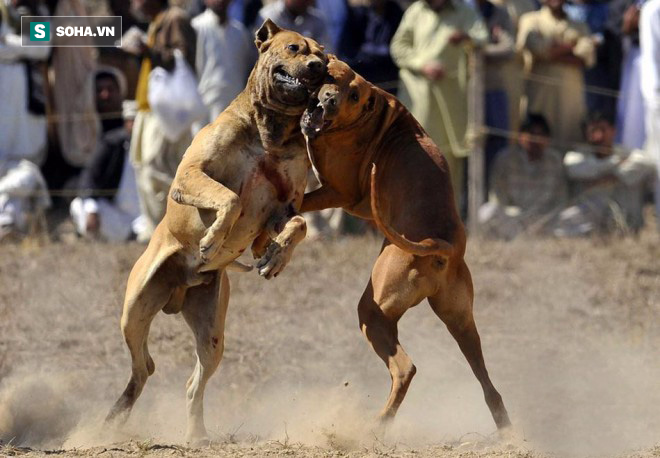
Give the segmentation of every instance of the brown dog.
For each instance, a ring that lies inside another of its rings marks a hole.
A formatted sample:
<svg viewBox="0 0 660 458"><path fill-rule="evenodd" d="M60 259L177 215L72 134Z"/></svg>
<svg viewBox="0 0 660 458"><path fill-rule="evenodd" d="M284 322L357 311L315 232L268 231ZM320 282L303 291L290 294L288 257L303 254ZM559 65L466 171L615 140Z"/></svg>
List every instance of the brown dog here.
<svg viewBox="0 0 660 458"><path fill-rule="evenodd" d="M161 309L173 314L180 310L195 336L197 348L197 364L187 384L188 423L187 441L205 440L206 434L203 418L203 394L206 383L219 364L223 353L224 325L230 287L225 270L251 243L257 255L264 255L258 264L260 274L268 278L278 275L290 260L294 248L306 235L305 221L298 213L305 189L308 166L304 140L299 127L299 119L307 104L310 92L320 85L326 69L326 59L319 44L296 33L282 30L269 20L256 32L256 44L261 54L245 89L215 121L200 131L185 154L174 179L165 217L156 229L149 245L132 270L128 281L121 326L132 360L132 373L129 383L108 416L108 420L127 416L155 367L147 347L147 336L152 319Z"/></svg>
<svg viewBox="0 0 660 458"><path fill-rule="evenodd" d="M417 369L398 341L397 323L405 311L427 298L434 312L444 322L465 356L483 389L486 402L499 429L509 426L510 422L500 395L494 387L487 372L473 315L473 287L470 272L464 260L466 234L456 209L446 160L415 119L396 98L374 86L352 71L348 65L329 55L328 74L325 84L319 89L317 100L312 100L301 121L303 132L307 137L309 156L322 187L305 195L301 211L305 212L333 207L342 207L351 214L374 221L387 238L372 271L371 278L358 305L360 327L374 350L388 367L392 380L390 396L380 415L382 419L393 418Z"/></svg>

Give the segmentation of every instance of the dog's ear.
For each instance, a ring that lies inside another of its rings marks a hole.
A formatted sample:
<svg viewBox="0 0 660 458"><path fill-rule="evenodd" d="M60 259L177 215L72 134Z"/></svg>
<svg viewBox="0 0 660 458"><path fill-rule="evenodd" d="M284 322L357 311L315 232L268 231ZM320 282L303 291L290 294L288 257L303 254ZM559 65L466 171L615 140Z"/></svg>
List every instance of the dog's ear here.
<svg viewBox="0 0 660 458"><path fill-rule="evenodd" d="M261 53L267 49L268 49L269 42L273 37L276 34L282 30L270 19L266 19L262 25L257 31L255 35L255 44Z"/></svg>

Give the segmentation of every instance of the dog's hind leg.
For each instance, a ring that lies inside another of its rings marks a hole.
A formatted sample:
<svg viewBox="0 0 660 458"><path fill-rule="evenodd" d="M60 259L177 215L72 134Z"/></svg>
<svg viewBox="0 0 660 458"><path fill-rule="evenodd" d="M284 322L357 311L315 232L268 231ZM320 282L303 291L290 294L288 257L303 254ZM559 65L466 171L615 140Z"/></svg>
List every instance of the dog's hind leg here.
<svg viewBox="0 0 660 458"><path fill-rule="evenodd" d="M381 420L393 419L405 396L412 379L416 372L416 368L398 340L397 322L407 309L417 304L426 297L415 278L410 278L411 266L415 261L414 256L404 253L393 245L389 245L384 248L374 266L372 277L363 294L358 306L360 328L376 353L385 363L391 375L391 390L386 403L379 416Z"/></svg>
<svg viewBox="0 0 660 458"><path fill-rule="evenodd" d="M192 288L188 292L182 312L184 317L194 334L196 345L197 362L192 374L187 383L187 404L188 420L186 437L187 443L198 444L208 441L203 414L203 397L206 384L219 365L222 358L224 347L224 328L230 288L228 277L225 271L220 271L214 281L208 284Z"/></svg>
<svg viewBox="0 0 660 458"><path fill-rule="evenodd" d="M155 273L150 273L150 269L154 264L154 253L159 250L155 247L149 247L134 266L129 277L121 323L121 329L131 357L131 376L125 389L114 405L106 418L106 422L117 421L125 421L135 402L141 393L149 375L153 374L155 367L153 360L148 351L147 339L150 326L155 315L167 304L173 292L172 282L177 273L172 259L168 257L158 268Z"/></svg>
<svg viewBox="0 0 660 458"><path fill-rule="evenodd" d="M149 354L147 344L147 338L150 326L154 317L168 301L172 290L166 285L159 284L158 278L152 278L148 283L136 296L133 300L128 300L121 321L121 327L123 335L131 356L131 377L124 391L107 416L106 421L118 420L125 421L133 405L141 393L148 376L154 372L155 368L153 360Z"/></svg>
<svg viewBox="0 0 660 458"><path fill-rule="evenodd" d="M472 310L473 300L473 287L470 273L466 263L462 260L457 269L455 277L442 286L437 293L429 298L429 302L433 310L446 325L449 331L455 339L481 385L483 390L486 402L499 430L512 426L501 396L491 381L485 365L480 339L474 319Z"/></svg>

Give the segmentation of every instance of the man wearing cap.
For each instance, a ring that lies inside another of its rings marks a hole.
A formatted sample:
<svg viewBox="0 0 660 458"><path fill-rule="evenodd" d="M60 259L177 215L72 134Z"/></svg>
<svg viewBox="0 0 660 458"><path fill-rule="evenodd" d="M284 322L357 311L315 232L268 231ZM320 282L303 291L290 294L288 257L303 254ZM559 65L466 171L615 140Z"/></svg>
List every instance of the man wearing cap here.
<svg viewBox="0 0 660 458"><path fill-rule="evenodd" d="M108 67L99 70L96 75L96 107L102 122L103 134L93 155L81 175L79 196L71 203L70 212L78 233L89 238L101 238L111 241L123 241L133 238L140 229L140 210L134 171L128 158L132 125L138 108L134 101L122 102L125 91L124 76L116 69Z"/></svg>

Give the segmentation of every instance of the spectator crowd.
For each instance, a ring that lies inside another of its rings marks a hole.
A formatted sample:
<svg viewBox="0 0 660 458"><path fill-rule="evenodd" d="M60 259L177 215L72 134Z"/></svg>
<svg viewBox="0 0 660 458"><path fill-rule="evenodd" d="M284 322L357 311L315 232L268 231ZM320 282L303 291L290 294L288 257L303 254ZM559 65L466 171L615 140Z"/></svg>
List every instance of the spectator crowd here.
<svg viewBox="0 0 660 458"><path fill-rule="evenodd" d="M36 217L54 205L67 208L75 231L82 237L112 241L147 240L164 213L169 188L180 159L197 131L220 114L243 88L257 56L252 34L266 18L317 40L371 82L400 97L448 159L457 203L466 215L467 163L477 150L483 151L488 199L476 212L481 230L493 237L511 239L524 233L571 237L610 232L637 232L644 224L644 205L655 201L655 216L660 219L660 0L263 0L97 0L0 0L0 241L29 233ZM87 47L63 47L71 37L52 37L53 47L21 47L21 15L89 16L100 25L106 16L122 16L124 34L121 48L95 47L91 36ZM196 91L202 109L176 129L167 128L153 103L157 88L153 71L159 68ZM311 219L320 232L339 232L346 224L339 209ZM484 126L474 126L475 110L479 110Z"/></svg>

